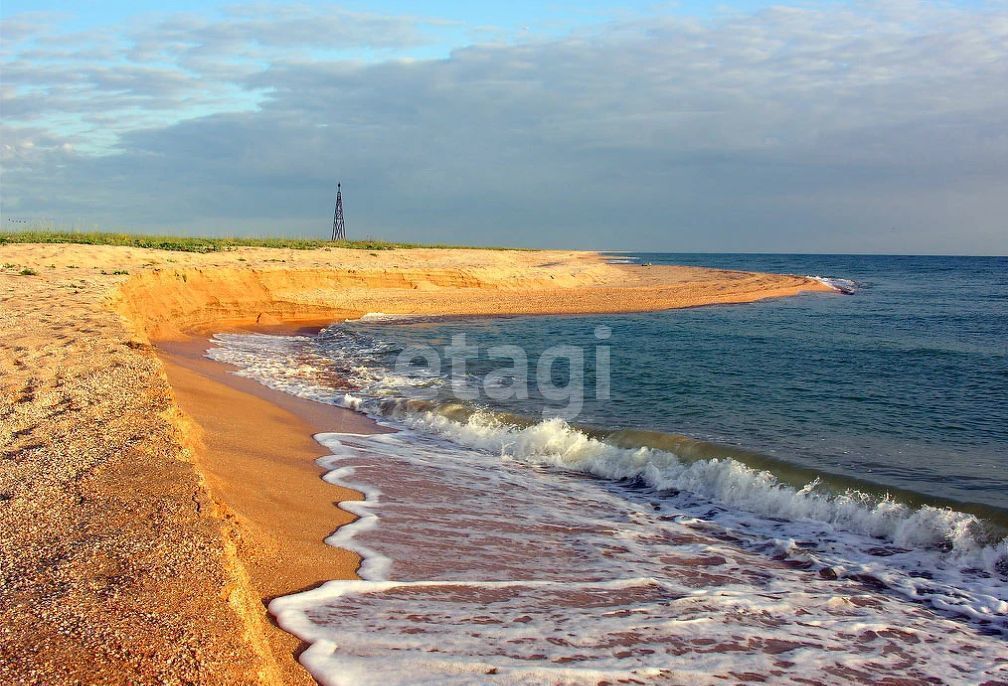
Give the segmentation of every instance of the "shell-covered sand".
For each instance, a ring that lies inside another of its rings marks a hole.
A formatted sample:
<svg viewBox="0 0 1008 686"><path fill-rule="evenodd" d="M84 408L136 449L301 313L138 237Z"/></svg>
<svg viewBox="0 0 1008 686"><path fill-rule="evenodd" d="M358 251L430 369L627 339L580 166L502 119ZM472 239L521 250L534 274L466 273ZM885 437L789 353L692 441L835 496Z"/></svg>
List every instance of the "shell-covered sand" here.
<svg viewBox="0 0 1008 686"><path fill-rule="evenodd" d="M172 684L311 683L290 656L297 643L277 641L262 600L300 582L273 573L266 584L263 570L297 566L299 552L273 533L254 530L256 512L228 487L223 442L230 396L189 369L170 367L175 384L200 387L174 391L152 342L242 325L338 319L370 312L459 314L570 313L637 311L754 300L828 288L809 278L689 268L612 265L596 254L564 251L396 250L375 252L339 249L306 251L248 248L206 255L108 246L52 245L0 245L0 615L0 683ZM280 420L268 402L242 404L242 417L266 427ZM342 521L330 502L342 496L336 492L309 518L331 509L332 519L314 523L322 532ZM310 445L291 448L308 466L292 479L314 480ZM270 449L264 448L255 469L270 471ZM333 549L333 569L347 565ZM197 401L218 394L217 403ZM277 473L294 467L277 463ZM27 267L37 275L19 275Z"/></svg>

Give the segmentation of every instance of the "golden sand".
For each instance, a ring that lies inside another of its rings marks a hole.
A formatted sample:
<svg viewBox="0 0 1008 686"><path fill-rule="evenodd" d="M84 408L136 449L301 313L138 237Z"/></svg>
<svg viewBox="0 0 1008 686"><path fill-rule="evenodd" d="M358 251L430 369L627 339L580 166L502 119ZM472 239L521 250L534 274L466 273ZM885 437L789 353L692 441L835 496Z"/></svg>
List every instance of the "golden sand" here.
<svg viewBox="0 0 1008 686"><path fill-rule="evenodd" d="M236 547L260 603L253 611L259 617L266 655L287 684L313 683L307 672L289 658L300 649L298 640L272 624L262 605L276 596L313 587L327 580L353 578L360 561L357 555L325 545L324 540L334 529L352 520L352 515L333 506L343 500L360 498L356 492L324 482L314 460L328 453L310 437L324 431L371 433L384 430L362 415L276 392L250 380L228 374L225 366L202 356L209 346L207 338L195 337L187 342L166 342L157 346L179 408L201 428L195 460L215 501L222 503L237 525Z"/></svg>
<svg viewBox="0 0 1008 686"><path fill-rule="evenodd" d="M373 430L367 419L285 396L225 373L225 367L201 358L206 342L192 334L248 325L333 320L368 312L442 314L564 313L639 311L756 300L827 288L807 278L692 268L610 265L596 254L562 251L402 250L375 252L336 249L308 251L250 248L204 255L107 246L0 245L0 441L4 460L0 478L0 683L69 683L312 683L294 660L298 642L272 625L263 603L327 579L351 577L358 561L352 554L323 545L322 538L350 518L333 504L356 494L321 482L314 459L325 452L309 436L321 430ZM16 275L25 266L40 272L35 276Z"/></svg>

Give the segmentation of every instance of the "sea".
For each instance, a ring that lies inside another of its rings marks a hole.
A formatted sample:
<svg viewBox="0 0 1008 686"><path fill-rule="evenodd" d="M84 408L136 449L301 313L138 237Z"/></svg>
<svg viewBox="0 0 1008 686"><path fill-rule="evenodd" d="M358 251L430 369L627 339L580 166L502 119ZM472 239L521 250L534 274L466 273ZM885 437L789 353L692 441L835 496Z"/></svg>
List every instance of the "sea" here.
<svg viewBox="0 0 1008 686"><path fill-rule="evenodd" d="M396 432L369 436L329 433L315 436L332 454L321 459L326 481L358 489L365 499L339 505L359 517L327 540L361 554L360 581L336 581L270 602L277 623L307 642L300 660L322 684L441 684L1008 683L1008 257L612 253L608 258L635 270L670 264L815 276L835 290L744 304L618 315L434 318L371 314L309 335L218 334L207 355L274 389L367 414Z"/></svg>

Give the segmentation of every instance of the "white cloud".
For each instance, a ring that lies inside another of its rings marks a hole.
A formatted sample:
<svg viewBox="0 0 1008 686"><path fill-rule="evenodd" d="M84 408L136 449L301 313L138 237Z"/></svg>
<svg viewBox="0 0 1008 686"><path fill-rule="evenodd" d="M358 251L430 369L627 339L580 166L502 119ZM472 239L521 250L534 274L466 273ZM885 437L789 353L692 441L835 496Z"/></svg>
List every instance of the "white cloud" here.
<svg viewBox="0 0 1008 686"><path fill-rule="evenodd" d="M86 215L118 225L260 231L322 227L336 176L348 181L354 226L391 237L472 240L475 226L484 242L686 249L857 250L868 241L878 250L1006 252L1008 203L998 188L1008 187L1008 11L1002 8L964 9L920 1L773 9L706 23L674 16L640 18L558 38L466 47L438 60L347 60L327 52L350 45L390 49L424 40L425 19L355 15L335 10L238 8L225 17L173 16L123 33L118 62L13 57L4 68L4 122L42 132L60 116L79 119L81 126L53 125L44 135L54 141L71 138L78 153L42 146L59 164L25 163L4 171L25 208ZM88 125L118 135L114 155L87 155ZM82 38L75 50L99 50Z"/></svg>

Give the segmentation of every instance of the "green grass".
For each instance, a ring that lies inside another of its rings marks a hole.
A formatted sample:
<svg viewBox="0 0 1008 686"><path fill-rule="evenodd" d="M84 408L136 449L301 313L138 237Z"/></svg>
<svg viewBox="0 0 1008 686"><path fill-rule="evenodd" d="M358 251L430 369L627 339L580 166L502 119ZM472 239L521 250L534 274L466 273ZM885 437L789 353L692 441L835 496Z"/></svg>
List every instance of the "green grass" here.
<svg viewBox="0 0 1008 686"><path fill-rule="evenodd" d="M62 243L122 246L200 253L222 252L241 247L258 247L309 250L336 247L374 251L381 250L423 248L451 248L468 247L441 244L429 245L391 242L371 239L335 241L296 238L194 237L102 232L40 231L32 230L15 232L0 231L0 245L11 243ZM494 247L486 249L505 250L518 248Z"/></svg>

